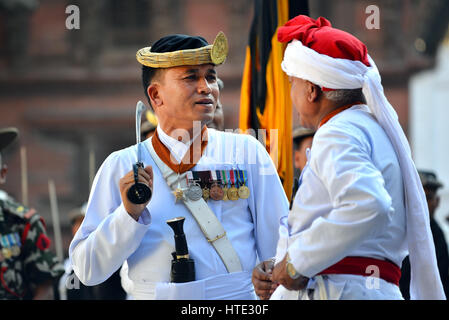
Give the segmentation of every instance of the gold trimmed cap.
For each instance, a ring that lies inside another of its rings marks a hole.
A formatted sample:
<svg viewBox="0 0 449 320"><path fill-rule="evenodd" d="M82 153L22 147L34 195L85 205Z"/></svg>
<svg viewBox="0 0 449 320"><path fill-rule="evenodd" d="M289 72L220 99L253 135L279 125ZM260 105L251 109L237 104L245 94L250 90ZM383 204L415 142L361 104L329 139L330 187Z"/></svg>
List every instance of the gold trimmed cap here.
<svg viewBox="0 0 449 320"><path fill-rule="evenodd" d="M201 37L195 37L184 35L171 35L160 39L151 47L146 47L137 51L136 58L138 62L145 66L153 68L167 68L185 65L194 65L209 64L219 65L225 62L228 52L228 45L227 38L221 30L217 35L212 45L209 45L205 39Z"/></svg>

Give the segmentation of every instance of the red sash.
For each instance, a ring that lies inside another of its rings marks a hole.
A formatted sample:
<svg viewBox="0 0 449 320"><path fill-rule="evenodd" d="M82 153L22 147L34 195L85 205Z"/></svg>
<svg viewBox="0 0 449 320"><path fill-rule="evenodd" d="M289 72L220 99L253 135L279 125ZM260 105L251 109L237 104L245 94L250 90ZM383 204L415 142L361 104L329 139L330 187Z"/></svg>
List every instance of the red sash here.
<svg viewBox="0 0 449 320"><path fill-rule="evenodd" d="M377 276L374 270L379 270L378 277L386 281L394 284L399 285L399 281L401 277L401 269L397 265L392 262L373 258L361 257L345 257L344 259L324 270L319 273L319 275L328 274L348 274L366 276ZM373 269L377 267L379 269Z"/></svg>

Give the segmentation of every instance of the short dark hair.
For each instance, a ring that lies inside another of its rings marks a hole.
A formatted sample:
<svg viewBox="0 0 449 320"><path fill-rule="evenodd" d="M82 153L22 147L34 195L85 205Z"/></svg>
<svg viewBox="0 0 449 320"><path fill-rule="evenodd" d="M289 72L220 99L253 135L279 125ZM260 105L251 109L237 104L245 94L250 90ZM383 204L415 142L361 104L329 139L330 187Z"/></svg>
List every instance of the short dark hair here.
<svg viewBox="0 0 449 320"><path fill-rule="evenodd" d="M323 91L324 96L329 100L336 102L342 105L344 105L356 102L366 104L366 99L363 93L362 88L359 88L355 89L340 89L329 91Z"/></svg>
<svg viewBox="0 0 449 320"><path fill-rule="evenodd" d="M144 93L148 101L151 108L152 108L151 101L148 94L147 89L151 82L155 76L158 70L157 68L153 68L146 66L142 65L142 82L144 90Z"/></svg>

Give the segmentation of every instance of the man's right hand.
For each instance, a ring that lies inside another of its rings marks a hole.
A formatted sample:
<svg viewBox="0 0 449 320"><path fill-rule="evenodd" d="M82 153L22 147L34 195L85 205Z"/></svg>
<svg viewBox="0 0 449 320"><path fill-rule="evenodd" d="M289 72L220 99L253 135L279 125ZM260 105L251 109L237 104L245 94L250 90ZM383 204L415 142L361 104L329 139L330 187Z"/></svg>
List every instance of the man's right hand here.
<svg viewBox="0 0 449 320"><path fill-rule="evenodd" d="M119 185L122 201L124 205L126 211L137 221L143 211L147 205L149 201L145 203L141 204L135 204L130 201L127 196L127 193L130 187L135 184L134 177L134 171L132 170L119 180ZM140 168L138 170L138 181L150 187L151 191L153 188L153 172L151 166L146 166L144 169Z"/></svg>
<svg viewBox="0 0 449 320"><path fill-rule="evenodd" d="M268 300L279 284L272 282L272 272L274 265L274 261L270 259L262 262L254 268L252 275L252 280L255 290L256 294L258 295L261 300Z"/></svg>

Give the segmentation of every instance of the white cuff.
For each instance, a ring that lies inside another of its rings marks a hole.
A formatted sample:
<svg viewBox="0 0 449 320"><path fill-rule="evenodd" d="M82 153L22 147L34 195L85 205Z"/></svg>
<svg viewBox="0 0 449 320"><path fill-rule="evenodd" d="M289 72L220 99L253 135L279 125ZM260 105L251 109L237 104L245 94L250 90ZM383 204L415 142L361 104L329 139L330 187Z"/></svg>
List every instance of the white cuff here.
<svg viewBox="0 0 449 320"><path fill-rule="evenodd" d="M151 215L147 207L144 210L137 221L128 213L124 207L123 203L122 202L118 208L117 208L115 213L118 215L119 219L123 220L124 223L131 224L136 224L142 226L148 226L151 222Z"/></svg>

